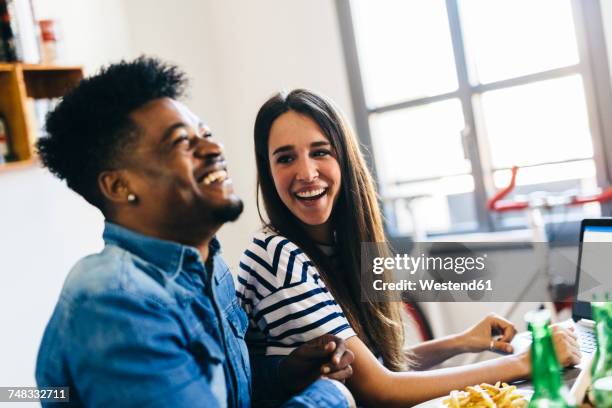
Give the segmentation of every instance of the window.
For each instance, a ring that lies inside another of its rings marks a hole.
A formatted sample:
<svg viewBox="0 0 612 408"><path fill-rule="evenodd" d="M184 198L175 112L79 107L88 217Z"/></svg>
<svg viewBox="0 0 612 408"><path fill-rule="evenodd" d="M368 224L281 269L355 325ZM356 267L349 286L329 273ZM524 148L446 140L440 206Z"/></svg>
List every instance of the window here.
<svg viewBox="0 0 612 408"><path fill-rule="evenodd" d="M498 230L525 227L525 213L490 214L486 207L486 199L509 182L511 166L520 166L515 196L536 191L561 192L572 189L583 193L608 185L608 163L612 155L604 146L612 144L612 130L607 117L598 113L612 108L608 66L599 1L561 0L337 0L358 133L372 154L370 159L378 181L390 233L400 236L413 234L416 219L420 229L430 234ZM599 205L590 205L564 211L564 218L601 214Z"/></svg>

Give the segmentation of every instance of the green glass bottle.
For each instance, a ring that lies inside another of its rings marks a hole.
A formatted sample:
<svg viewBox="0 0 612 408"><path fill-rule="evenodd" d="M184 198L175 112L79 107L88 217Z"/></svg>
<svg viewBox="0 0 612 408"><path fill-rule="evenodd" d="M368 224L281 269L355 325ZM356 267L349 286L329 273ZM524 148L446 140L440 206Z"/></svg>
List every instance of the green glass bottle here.
<svg viewBox="0 0 612 408"><path fill-rule="evenodd" d="M592 395L597 407L612 407L612 306L612 302L591 302L594 321L596 322L596 335L597 349L591 369L591 381L593 394Z"/></svg>
<svg viewBox="0 0 612 408"><path fill-rule="evenodd" d="M525 318L532 336L531 355L532 377L532 381L534 388L534 393L529 404L528 408L573 408L574 404L566 388L562 382L560 368L553 345L552 336L550 326L550 312L546 310L528 312Z"/></svg>

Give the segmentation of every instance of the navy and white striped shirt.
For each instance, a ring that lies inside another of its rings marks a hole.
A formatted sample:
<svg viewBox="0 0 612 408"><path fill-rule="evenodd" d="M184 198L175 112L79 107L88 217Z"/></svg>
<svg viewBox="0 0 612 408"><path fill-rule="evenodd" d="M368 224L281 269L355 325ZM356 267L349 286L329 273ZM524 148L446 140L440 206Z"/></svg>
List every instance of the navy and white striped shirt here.
<svg viewBox="0 0 612 408"><path fill-rule="evenodd" d="M238 276L237 295L249 317L249 330L247 341L251 348L259 349L267 355L288 355L296 348L305 342L325 334L333 334L344 339L355 335L341 309L327 289L316 268L305 253L292 242L280 235L265 230L255 234L251 243L242 256Z"/></svg>

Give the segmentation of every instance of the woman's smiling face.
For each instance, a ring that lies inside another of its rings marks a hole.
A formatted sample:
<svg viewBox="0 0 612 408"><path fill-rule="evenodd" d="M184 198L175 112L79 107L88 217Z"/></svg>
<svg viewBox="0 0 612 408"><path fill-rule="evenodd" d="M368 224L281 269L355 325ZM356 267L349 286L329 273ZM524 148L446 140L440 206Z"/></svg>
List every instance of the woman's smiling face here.
<svg viewBox="0 0 612 408"><path fill-rule="evenodd" d="M336 153L330 143L315 121L308 116L293 111L289 111L276 118L270 130L268 145L269 164L277 193L287 208L303 223L310 226L317 226L327 223L329 219L338 196L341 182L341 173L339 164L336 158Z"/></svg>

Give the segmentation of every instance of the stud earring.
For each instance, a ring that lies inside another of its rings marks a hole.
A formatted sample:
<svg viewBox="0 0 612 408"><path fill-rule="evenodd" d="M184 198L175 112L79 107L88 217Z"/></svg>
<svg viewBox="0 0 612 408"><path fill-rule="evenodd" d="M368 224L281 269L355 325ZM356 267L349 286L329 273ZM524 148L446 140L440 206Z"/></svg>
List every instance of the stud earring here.
<svg viewBox="0 0 612 408"><path fill-rule="evenodd" d="M127 201L131 203L135 203L137 199L136 195L132 193L129 193L127 197Z"/></svg>

